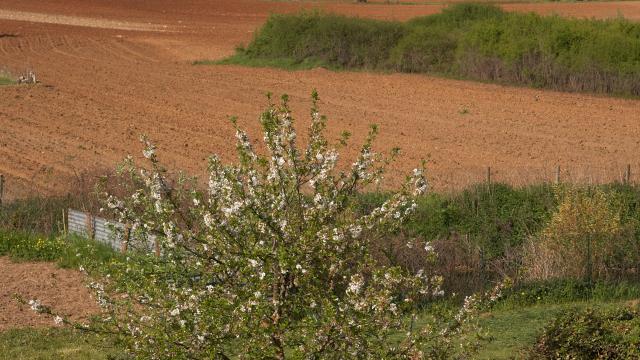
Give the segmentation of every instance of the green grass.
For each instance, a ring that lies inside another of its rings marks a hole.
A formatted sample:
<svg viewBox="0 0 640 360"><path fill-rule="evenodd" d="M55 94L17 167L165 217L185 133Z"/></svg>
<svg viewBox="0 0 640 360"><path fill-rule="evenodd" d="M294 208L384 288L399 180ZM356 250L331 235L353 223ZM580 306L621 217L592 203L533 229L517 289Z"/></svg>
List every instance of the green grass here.
<svg viewBox="0 0 640 360"><path fill-rule="evenodd" d="M15 261L47 261L56 262L61 268L76 268L88 262L95 264L103 264L120 255L107 245L76 236L43 236L30 233L15 231L5 231L0 229L0 256L8 256Z"/></svg>
<svg viewBox="0 0 640 360"><path fill-rule="evenodd" d="M558 316L571 310L591 308L598 309L613 309L625 306L626 302L590 301L529 306L515 309L497 310L483 314L480 324L488 335L489 339L474 358L479 359L506 359L519 358L532 346L545 327ZM105 341L97 336L67 329L53 328L49 329L15 329L0 333L0 359L40 359L45 360L52 359L110 359L125 358L122 351L110 341Z"/></svg>
<svg viewBox="0 0 640 360"><path fill-rule="evenodd" d="M336 71L341 70L334 66L330 66L320 61L308 59L306 59L300 62L287 58L277 59L262 59L252 58L240 53L229 58L221 60L199 60L192 63L194 65L240 65L250 67L270 67L288 70L307 70L320 67L325 67Z"/></svg>
<svg viewBox="0 0 640 360"><path fill-rule="evenodd" d="M0 86L6 85L10 85L15 84L15 81L7 77L0 75Z"/></svg>
<svg viewBox="0 0 640 360"><path fill-rule="evenodd" d="M0 359L13 360L56 360L60 359L75 360L125 359L123 351L114 344L93 334L82 333L64 328L35 329L26 328L24 329L16 329L0 332Z"/></svg>
<svg viewBox="0 0 640 360"><path fill-rule="evenodd" d="M589 302L572 302L568 303L539 305L507 310L499 310L485 314L480 323L491 339L478 354L477 359L509 359L523 357L523 353L532 346L544 328L548 324L558 316L574 309L584 309L588 308L601 309L611 309L625 306L625 302L587 301Z"/></svg>
<svg viewBox="0 0 640 360"><path fill-rule="evenodd" d="M305 69L316 65L334 69L356 69L436 74L450 77L571 91L578 91L637 97L640 91L640 25L620 18L607 20L579 19L506 12L493 5L471 4L458 4L447 7L442 13L413 19L407 22L382 21L311 12L289 15L272 15L246 48L238 48L236 55L219 62L199 61L195 64L234 64L254 66L270 66L289 69Z"/></svg>

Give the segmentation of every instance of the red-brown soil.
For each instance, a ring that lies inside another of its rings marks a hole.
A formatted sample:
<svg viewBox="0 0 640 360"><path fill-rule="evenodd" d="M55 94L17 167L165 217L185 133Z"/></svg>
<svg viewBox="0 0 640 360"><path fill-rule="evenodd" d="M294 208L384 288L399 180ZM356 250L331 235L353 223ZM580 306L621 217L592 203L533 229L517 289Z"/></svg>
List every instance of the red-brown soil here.
<svg viewBox="0 0 640 360"><path fill-rule="evenodd" d="M84 285L84 276L76 270L60 269L51 263L37 262L14 262L6 257L0 257L0 331L17 327L29 327L54 326L54 321L50 316L39 314L30 309L30 305L23 305L16 300L16 295L27 301L33 299L40 300L41 304L51 306L56 313L65 315L74 321L85 321L90 316L99 312L99 308L89 291Z"/></svg>
<svg viewBox="0 0 640 360"><path fill-rule="evenodd" d="M271 12L289 12L316 5L340 13L379 18L403 19L439 11L442 5L362 5L334 2L306 3L247 0L221 1L195 0L176 1L4 0L0 5L0 67L15 71L34 69L41 83L37 85L0 87L0 172L8 176L6 188L10 197L68 191L71 178L84 171L111 168L128 153L139 154L138 135L146 132L159 146L167 166L201 174L208 153L221 153L226 160L233 160L233 133L226 116L235 114L254 137L258 134L257 116L266 103L264 92L288 93L302 126L306 123L311 89L318 88L323 111L330 116L330 137L335 139L342 130L354 132L354 144L360 143L370 122L381 126L380 149L399 145L405 153L389 175L391 184L399 178L397 170L404 172L429 157L429 172L435 188L455 188L483 179L487 166L492 166L494 179L519 183L551 178L556 164L569 171L562 176L577 180L600 181L619 177L628 162L639 170L640 130L640 101L519 88L404 74L377 74L360 72L290 71L224 66L192 66L193 59L216 59L232 54L237 44L246 43ZM613 17L620 13L630 19L640 19L640 2L508 4L506 9L589 17ZM354 156L353 149L344 155Z"/></svg>

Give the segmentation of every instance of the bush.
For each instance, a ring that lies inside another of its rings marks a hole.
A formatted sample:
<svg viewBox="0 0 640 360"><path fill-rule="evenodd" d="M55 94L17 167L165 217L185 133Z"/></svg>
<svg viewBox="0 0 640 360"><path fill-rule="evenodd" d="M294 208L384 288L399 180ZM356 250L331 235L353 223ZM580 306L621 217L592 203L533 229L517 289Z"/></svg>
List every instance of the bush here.
<svg viewBox="0 0 640 360"><path fill-rule="evenodd" d="M296 15L273 15L256 35L252 42L236 56L236 61L244 63L268 64L268 60L277 60L282 64L320 64L335 68L355 68L448 74L452 76L572 91L581 91L640 96L640 24L622 20L569 19L556 16L542 16L534 14L508 13L493 5L471 4L456 4L448 7L440 14L417 18L405 23L360 19L316 12L306 12Z"/></svg>
<svg viewBox="0 0 640 360"><path fill-rule="evenodd" d="M256 58L289 58L296 62L302 62L306 60L319 61L330 66L335 66L347 68L366 68L373 69L382 67L388 59L390 50L404 34L405 30L401 23L380 21L365 19L353 19L342 16L315 12L305 12L296 16L286 15L272 15L258 33L249 47L242 53L246 56Z"/></svg>
<svg viewBox="0 0 640 360"><path fill-rule="evenodd" d="M525 250L524 263L528 277L532 279L541 280L555 278L594 279L603 279L637 273L638 242L634 236L633 231L637 224L622 223L622 203L615 192L606 192L597 188L580 188L569 186L558 188L559 205L549 222L537 237L534 237Z"/></svg>
<svg viewBox="0 0 640 360"><path fill-rule="evenodd" d="M18 200L0 206L0 229L7 231L11 231L30 232L36 234L50 234L52 235L62 233L65 219L64 214L72 202L68 197L34 197L26 199Z"/></svg>
<svg viewBox="0 0 640 360"><path fill-rule="evenodd" d="M138 254L110 265L111 272L92 284L106 317L96 325L98 329L117 333L134 356L145 358L351 358L355 359L416 358L472 351L476 338L457 341L475 326L469 319L480 309L481 296L469 297L454 317L435 317L418 330L410 325L422 306L441 296L442 276L423 270L414 271L376 261L372 253L372 242L376 237L394 230L416 209L415 198L427 189L421 168L414 170L400 191L390 194L381 204L364 213L356 208L359 192L379 180L390 158L373 152L372 144L377 132L374 126L350 169L343 172L336 170L338 153L325 137L326 119L318 114L314 93L308 146L299 148L286 95L280 105L271 104L261 116L266 156L256 153L245 132L236 127L238 164L225 165L215 156L210 157L208 187L201 190L198 180L185 176L170 176L161 166L153 145L147 141L143 153L150 163L144 171L129 158L120 169L132 191L124 196L109 195L105 200L106 206L120 222L132 224L133 238L143 242L151 235L157 236L162 256ZM420 244L425 257L433 250ZM494 292L489 299L495 299L499 294Z"/></svg>
<svg viewBox="0 0 640 360"><path fill-rule="evenodd" d="M559 316L547 327L537 341L530 355L530 359L636 359L640 357L640 315L637 309L623 309L610 310L576 310L564 313Z"/></svg>

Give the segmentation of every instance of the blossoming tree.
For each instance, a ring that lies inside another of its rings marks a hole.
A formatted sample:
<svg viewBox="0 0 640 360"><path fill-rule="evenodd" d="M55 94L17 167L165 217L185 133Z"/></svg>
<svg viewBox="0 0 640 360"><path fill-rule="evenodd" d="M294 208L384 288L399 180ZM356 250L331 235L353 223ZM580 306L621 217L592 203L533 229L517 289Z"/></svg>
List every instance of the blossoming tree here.
<svg viewBox="0 0 640 360"><path fill-rule="evenodd" d="M265 156L255 150L246 133L233 122L236 129L238 162L224 165L216 155L209 159L207 188L202 189L196 180L184 177L172 181L159 163L155 147L145 139L144 157L150 162L146 169L138 168L130 157L120 170L131 187L128 196L107 195L107 207L123 223L131 224L131 238L144 245L152 235L159 240L161 256L132 255L128 261L112 266L112 273L93 285L105 310L102 327L117 331L135 356L153 359L255 358L364 359L419 358L442 354L452 336L460 331L474 305L470 300L455 318L435 321L422 327L413 325L419 306L441 293L442 277L421 271L410 273L405 269L377 264L370 252L374 236L397 228L416 207L414 198L425 192L427 187L422 168L414 170L400 190L374 210L363 214L355 207L358 192L379 180L390 157L373 152L372 144L377 132L374 126L351 168L341 171L337 168L338 154L324 136L326 119L318 113L317 95L314 91L308 142L305 147L299 146L286 95L278 105L270 103L260 119L264 132Z"/></svg>

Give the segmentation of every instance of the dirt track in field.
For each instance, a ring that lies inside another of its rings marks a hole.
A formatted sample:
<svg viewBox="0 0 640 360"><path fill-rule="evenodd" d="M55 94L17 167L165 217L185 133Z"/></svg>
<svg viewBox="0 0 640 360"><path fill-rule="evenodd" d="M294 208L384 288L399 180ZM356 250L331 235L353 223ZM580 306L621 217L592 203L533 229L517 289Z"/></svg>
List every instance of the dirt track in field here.
<svg viewBox="0 0 640 360"><path fill-rule="evenodd" d="M0 173L7 175L8 197L20 197L36 192L48 193L69 191L69 179L84 171L111 168L128 153L139 154L138 136L145 132L156 141L168 166L200 174L205 167L204 158L213 151L232 161L233 134L226 117L235 114L255 138L258 128L256 118L266 103L264 92L288 93L301 125L306 124L311 89L319 89L322 109L330 118L330 137L335 139L342 130L354 132L354 144L360 143L369 123L379 123L382 133L377 145L381 149L399 145L405 153L390 175L390 184L427 156L433 186L442 189L454 188L483 179L487 166L492 166L494 179L519 183L551 178L557 164L563 168L563 177L575 180L600 181L618 178L627 162L640 170L640 145L640 101L508 87L403 74L374 74L358 72L330 72L322 69L294 72L226 66L192 66L191 60L220 58L232 54L236 45L247 42L271 12L291 12L315 4L290 2L185 0L176 5L174 1L160 0L143 2L83 0L4 0L0 5L0 67L16 72L33 68L42 82L36 86L0 87ZM535 11L585 17L613 17L620 13L631 19L640 19L640 2L608 2L604 3L553 3L504 5L508 10ZM368 17L402 19L440 11L441 5L362 5L326 2L319 5L332 11Z"/></svg>
<svg viewBox="0 0 640 360"><path fill-rule="evenodd" d="M0 273L2 277L0 281L0 331L18 327L49 327L54 325L54 320L47 315L39 314L30 309L29 305L19 303L16 299L16 295L25 301L36 299L40 301L42 305L50 306L55 313L62 315L73 321L86 321L90 316L99 312L99 308L89 291L83 284L84 280L83 275L77 271L66 269L59 269L53 263L14 262L6 257L0 257Z"/></svg>

